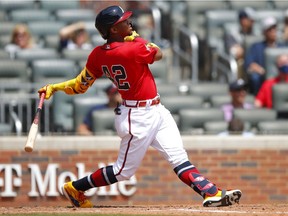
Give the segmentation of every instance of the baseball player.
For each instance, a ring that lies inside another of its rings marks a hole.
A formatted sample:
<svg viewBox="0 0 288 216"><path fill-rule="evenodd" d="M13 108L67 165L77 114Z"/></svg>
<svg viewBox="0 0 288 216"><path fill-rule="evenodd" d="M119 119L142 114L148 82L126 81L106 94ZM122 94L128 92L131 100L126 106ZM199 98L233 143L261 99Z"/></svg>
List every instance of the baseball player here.
<svg viewBox="0 0 288 216"><path fill-rule="evenodd" d="M92 203L85 197L84 192L91 188L104 186L128 179L135 174L147 150L151 146L158 150L162 155L171 165L174 171L182 181L204 198L203 206L208 207L228 206L238 202L242 194L240 190L226 190L220 189L200 173L197 169L189 160L183 145L179 131L171 114L160 102L160 95L158 94L154 79L148 65L162 58L162 53L160 48L153 43L148 42L139 36L132 28L129 18L133 13L130 11L124 12L122 8L118 6L111 6L101 11L97 16L95 22L95 26L103 38L108 41L104 45L95 47L88 57L86 65L76 78L60 83L47 85L38 90L39 94L46 92L45 99L49 99L56 91L63 91L69 94L79 94L83 93L99 78L104 74L117 86L118 90L122 97L123 101L115 113L115 126L118 134L121 139L120 148L117 160L114 164L97 170L91 174L78 180L65 183L62 188L64 194L71 203L76 207L86 208L93 207Z"/></svg>

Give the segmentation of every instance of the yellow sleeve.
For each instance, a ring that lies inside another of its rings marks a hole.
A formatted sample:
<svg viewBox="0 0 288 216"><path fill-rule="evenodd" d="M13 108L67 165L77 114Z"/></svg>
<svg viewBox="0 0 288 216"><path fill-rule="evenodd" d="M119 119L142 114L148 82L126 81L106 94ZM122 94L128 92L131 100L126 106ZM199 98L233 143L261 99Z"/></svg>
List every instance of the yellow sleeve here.
<svg viewBox="0 0 288 216"><path fill-rule="evenodd" d="M70 95L77 94L82 94L86 92L89 87L93 84L96 79L87 69L88 68L84 67L80 74L75 78L67 81L55 84L53 84L53 89L56 91L60 90L65 92L65 93Z"/></svg>

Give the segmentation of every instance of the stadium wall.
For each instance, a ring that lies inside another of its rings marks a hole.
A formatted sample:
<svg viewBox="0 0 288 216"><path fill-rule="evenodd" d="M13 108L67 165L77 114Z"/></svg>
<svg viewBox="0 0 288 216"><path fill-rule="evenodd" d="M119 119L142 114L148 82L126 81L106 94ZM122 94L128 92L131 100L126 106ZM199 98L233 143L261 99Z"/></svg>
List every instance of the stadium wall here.
<svg viewBox="0 0 288 216"><path fill-rule="evenodd" d="M70 179L80 178L101 167L114 162L117 157L119 138L106 136L100 137L54 136L38 137L34 152L26 153L23 149L27 137L0 137L0 202L2 207L41 206L69 206L68 201L60 194L60 187L62 183ZM283 203L288 201L288 162L287 158L288 148L288 136L259 136L248 138L237 136L224 137L208 136L183 136L183 142L192 163L207 177L221 188L238 188L242 190L243 196L240 203ZM87 194L95 205L129 205L158 204L182 204L201 205L202 198L179 180L168 163L164 160L158 152L153 149L149 149L137 173L130 180L109 186L91 190Z"/></svg>

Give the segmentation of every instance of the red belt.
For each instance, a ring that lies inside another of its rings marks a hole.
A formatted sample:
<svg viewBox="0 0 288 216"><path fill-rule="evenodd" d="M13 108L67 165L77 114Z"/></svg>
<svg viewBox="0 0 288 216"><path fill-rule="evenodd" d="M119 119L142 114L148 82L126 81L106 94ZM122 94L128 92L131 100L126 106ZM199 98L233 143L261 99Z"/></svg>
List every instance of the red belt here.
<svg viewBox="0 0 288 216"><path fill-rule="evenodd" d="M158 97L156 98L151 100L135 101L131 101L123 100L122 105L123 105L127 107L135 107L133 108L139 107L143 107L156 105L160 103L160 97ZM133 103L135 104L132 104Z"/></svg>

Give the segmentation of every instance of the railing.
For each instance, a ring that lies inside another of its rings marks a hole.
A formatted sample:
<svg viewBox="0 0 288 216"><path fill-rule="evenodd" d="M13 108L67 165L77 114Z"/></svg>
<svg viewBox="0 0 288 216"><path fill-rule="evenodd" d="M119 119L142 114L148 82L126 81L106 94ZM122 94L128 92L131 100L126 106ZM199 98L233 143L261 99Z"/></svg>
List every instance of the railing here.
<svg viewBox="0 0 288 216"><path fill-rule="evenodd" d="M225 83L229 83L237 79L238 75L238 66L236 61L235 58L223 52L221 52L214 50L212 56L213 60L212 71L212 80L221 82Z"/></svg>
<svg viewBox="0 0 288 216"><path fill-rule="evenodd" d="M188 69L189 76L193 83L194 82L198 82L198 73L199 67L198 69L199 42L197 36L193 33L187 28L183 26L179 26L181 27L176 27L175 35L173 45L173 53L175 58L176 64L177 65L181 68L182 72L186 70L187 71ZM183 79L183 74L182 77Z"/></svg>
<svg viewBox="0 0 288 216"><path fill-rule="evenodd" d="M11 129L10 133L13 134L15 133L18 136L23 135L23 133L27 133L29 130L36 112L38 100L38 95L34 90L38 87L31 83L17 83L13 84L9 83L1 83L0 88L0 124L4 124L11 125ZM46 102L46 106L44 105L40 123L40 132L48 133L50 128L49 117L49 102Z"/></svg>

